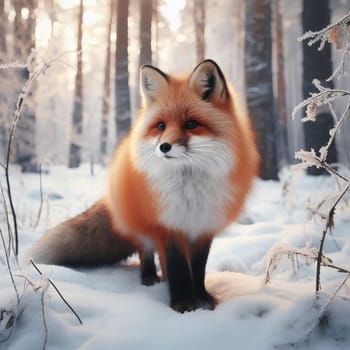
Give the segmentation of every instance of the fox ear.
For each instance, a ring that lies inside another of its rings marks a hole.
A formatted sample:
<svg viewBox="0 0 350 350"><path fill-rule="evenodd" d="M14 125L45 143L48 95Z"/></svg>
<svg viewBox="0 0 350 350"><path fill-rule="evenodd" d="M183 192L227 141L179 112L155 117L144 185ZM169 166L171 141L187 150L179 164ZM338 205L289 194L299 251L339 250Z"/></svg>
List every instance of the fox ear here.
<svg viewBox="0 0 350 350"><path fill-rule="evenodd" d="M190 80L190 87L204 100L211 102L226 102L229 98L229 94L226 82L223 74L217 63L212 60L207 59L195 67L191 75Z"/></svg>
<svg viewBox="0 0 350 350"><path fill-rule="evenodd" d="M149 65L143 65L140 70L140 85L142 94L146 102L156 101L159 95L163 94L168 88L168 76L163 72L157 68L153 66Z"/></svg>

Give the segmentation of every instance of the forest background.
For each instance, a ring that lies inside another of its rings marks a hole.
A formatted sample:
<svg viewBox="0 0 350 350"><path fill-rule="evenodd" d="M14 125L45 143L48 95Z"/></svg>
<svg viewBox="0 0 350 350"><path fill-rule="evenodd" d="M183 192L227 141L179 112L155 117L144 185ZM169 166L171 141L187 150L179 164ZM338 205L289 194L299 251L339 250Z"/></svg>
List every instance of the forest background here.
<svg viewBox="0 0 350 350"><path fill-rule="evenodd" d="M48 168L50 164L65 164L75 168L82 162L107 164L115 146L128 129L140 106L139 85L139 65L152 64L167 72L189 71L204 58L214 59L246 102L258 136L262 160L261 178L266 179L277 179L281 167L294 162L294 152L302 148L317 150L327 142L333 122L329 111L319 110L323 117L317 118L318 123L300 123L304 110L300 111L294 121L291 117L294 107L315 90L311 81L318 78L322 84L333 72L332 62L340 59L335 46L327 44L321 55L317 49L297 40L306 30L319 30L343 16L350 10L350 3L345 0L319 1L315 0L299 1L277 0L270 1L214 0L199 1L131 0L78 0L74 1L56 0L0 0L0 80L0 158L3 163L6 156L10 125L16 108L16 100L31 72L44 68L45 73L36 80L29 92L11 151L11 161L20 165L23 171L38 171L39 165ZM331 162L348 162L348 147L345 136L350 128L348 120L336 138L336 145L329 154ZM346 81L334 79L333 86L347 88ZM336 114L344 109L341 100L334 105Z"/></svg>
<svg viewBox="0 0 350 350"><path fill-rule="evenodd" d="M230 1L100 0L0 0L0 237L2 241L0 287L0 342L14 349L55 347L76 348L80 343L90 348L137 344L136 348L163 349L170 344L175 350L191 343L209 349L224 341L226 348L267 349L275 348L348 349L350 343L348 322L349 236L349 130L350 92L348 54L350 50L350 3L346 0L238 0ZM220 304L215 313L197 312L179 316L168 308L164 286L145 290L139 285L136 271L130 274L135 258L119 269L108 267L87 272L54 266L36 266L34 262L22 271L24 253L47 228L84 210L101 196L105 183L106 166L115 147L130 127L140 105L138 68L143 64L152 64L167 72L191 71L197 63L206 58L214 59L245 101L256 132L261 158L261 179L281 181L256 181L244 215L215 241L208 265L208 282L214 294L220 296ZM78 328L65 318L70 311L57 300L61 295L47 274L55 280L83 316L85 326ZM295 153L300 162L294 169L306 169L309 175L329 174L333 176L306 176L286 166L295 163ZM188 329L191 333L180 338L172 329ZM270 287L272 271L277 275L278 282ZM106 314L110 315L110 328L105 329ZM251 337L251 329L261 330L257 337ZM197 319L198 329L193 333L193 317ZM145 317L138 318L141 308Z"/></svg>

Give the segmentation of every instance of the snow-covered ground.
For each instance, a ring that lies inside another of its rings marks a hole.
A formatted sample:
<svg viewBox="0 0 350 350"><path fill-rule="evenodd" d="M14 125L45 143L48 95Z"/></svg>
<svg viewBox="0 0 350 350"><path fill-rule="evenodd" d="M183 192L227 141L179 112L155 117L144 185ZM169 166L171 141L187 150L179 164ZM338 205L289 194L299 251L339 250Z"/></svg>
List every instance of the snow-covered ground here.
<svg viewBox="0 0 350 350"><path fill-rule="evenodd" d="M320 219L310 220L304 207L317 203L325 195L335 190L331 177L311 178L298 173L292 177L292 181L269 182L257 180L245 214L238 223L232 225L215 240L208 260L206 282L209 291L219 299L220 303L214 311L200 310L183 314L176 313L168 305L168 292L165 282L149 287L140 285L137 257L131 258L126 264L92 269L73 269L57 266L39 265L40 270L53 281L84 322L81 326L51 286L43 297L45 318L47 326L47 349L103 349L182 350L231 349L258 350L289 349L291 344L300 349L330 350L335 349L350 349L350 316L349 289L345 286L331 302L320 326L316 326L319 315L345 276L333 269L323 267L321 271L322 293L316 307L314 298L315 280L315 263L299 257L297 261L284 256L279 262L269 284L264 283L268 259L277 246L318 247L322 228ZM24 175L12 170L11 178L19 223L21 272L35 283L45 285L36 271L24 262L25 254L35 240L39 238L47 228L82 211L95 201L105 189L106 172L103 168L95 167L95 175L91 177L89 165L70 171L63 167L51 167L50 174L42 176L42 208L38 225L36 225L41 199L39 175ZM45 337L42 313L41 290L35 292L28 286L23 294L23 277L15 276L22 298L19 319L9 341L0 344L0 348L15 350L43 348ZM326 239L325 253L335 264L350 267L350 210L344 206L336 212L334 233ZM16 298L0 248L0 305L3 319L6 311L14 307ZM7 227L2 204L0 204L0 227L5 235ZM4 320L0 324L0 334L4 332ZM289 179L285 171L283 178Z"/></svg>

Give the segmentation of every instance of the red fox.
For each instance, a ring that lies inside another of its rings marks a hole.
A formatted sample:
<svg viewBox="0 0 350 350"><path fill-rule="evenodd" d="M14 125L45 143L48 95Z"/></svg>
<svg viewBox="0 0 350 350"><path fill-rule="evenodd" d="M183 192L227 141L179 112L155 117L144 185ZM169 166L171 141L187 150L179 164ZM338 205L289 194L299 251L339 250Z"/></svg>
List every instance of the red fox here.
<svg viewBox="0 0 350 350"><path fill-rule="evenodd" d="M219 66L213 60L205 60L194 68L191 74L180 77L167 74L150 65L144 65L140 71L140 83L144 104L130 132L117 148L110 165L108 193L92 207L82 214L51 229L34 245L31 255L35 262L76 266L81 265L96 265L121 261L137 251L140 255L142 284L151 285L159 281L154 260L154 250L159 253L163 277L168 281L171 308L179 312L191 311L197 308L214 309L218 301L205 289L205 267L213 238L235 219L240 213L258 170L258 156L253 134L248 118L239 107L235 96L229 87Z"/></svg>

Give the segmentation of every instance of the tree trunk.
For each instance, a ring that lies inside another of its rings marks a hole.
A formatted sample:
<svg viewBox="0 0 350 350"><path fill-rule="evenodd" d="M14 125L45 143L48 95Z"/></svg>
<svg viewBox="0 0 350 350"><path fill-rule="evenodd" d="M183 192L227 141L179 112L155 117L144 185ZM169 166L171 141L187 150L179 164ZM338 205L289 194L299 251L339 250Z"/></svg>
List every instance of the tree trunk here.
<svg viewBox="0 0 350 350"><path fill-rule="evenodd" d="M152 64L152 49L151 45L152 39L152 26L153 4L154 0L144 0L140 2L140 44L139 67L145 64ZM141 105L140 100L140 92L138 87L135 92L135 105L138 109ZM137 79L136 86L139 87L139 77L137 74Z"/></svg>
<svg viewBox="0 0 350 350"><path fill-rule="evenodd" d="M152 35L151 31L152 23L153 0L142 0L140 3L141 16L140 21L140 50L139 65L141 66L144 64L152 64L152 54L151 43Z"/></svg>
<svg viewBox="0 0 350 350"><path fill-rule="evenodd" d="M311 82L315 79L320 80L322 84L332 88L333 86L332 82L326 82L326 79L331 76L332 72L331 50L330 46L327 42L323 50L319 51L317 45L309 46L306 41L303 41L303 95L304 99L310 97L310 93L318 91ZM334 126L334 121L332 116L327 109L320 110L316 118L316 122L309 122L304 123L304 130L305 146L306 150L314 149L317 152L322 146L326 145L330 136L329 132ZM304 32L309 31L317 31L329 25L330 21L329 0L303 0L302 24ZM327 163L337 163L337 153L334 141L328 150ZM309 167L306 172L310 175L319 175L328 173L323 168Z"/></svg>
<svg viewBox="0 0 350 350"><path fill-rule="evenodd" d="M205 57L205 11L206 1L204 0L194 0L194 22L195 26L196 44L196 55L197 63L199 63L203 61Z"/></svg>
<svg viewBox="0 0 350 350"><path fill-rule="evenodd" d="M279 144L281 149L280 153L281 157L288 163L289 162L288 151L287 119L286 102L286 92L284 70L284 63L283 40L283 25L282 16L280 10L280 0L273 0L274 10L274 23L275 45L275 52L277 71L276 91L277 99L277 107L278 117L280 128Z"/></svg>
<svg viewBox="0 0 350 350"><path fill-rule="evenodd" d="M278 179L278 163L276 138L276 119L274 113L273 79L272 74L271 29L271 1L267 0L250 0L245 2L245 25L246 29L245 46L245 74L246 94L248 111L253 123L257 138L258 148L261 156L260 175L262 179Z"/></svg>
<svg viewBox="0 0 350 350"><path fill-rule="evenodd" d="M7 117L5 107L7 104L6 97L4 94L0 94L0 161L4 160L7 142ZM7 26L7 16L5 12L4 0L0 0L0 63L5 63L7 60L7 44L6 40ZM2 86L6 88L7 84L7 75L5 70L0 70L0 81L2 82Z"/></svg>
<svg viewBox="0 0 350 350"><path fill-rule="evenodd" d="M6 62L7 44L6 40L7 26L7 17L5 11L5 2L4 0L0 0L0 63Z"/></svg>
<svg viewBox="0 0 350 350"><path fill-rule="evenodd" d="M154 44L154 52L152 56L152 60L154 65L157 66L159 65L159 19L158 4L158 0L153 0L153 13L152 18L153 18Z"/></svg>
<svg viewBox="0 0 350 350"><path fill-rule="evenodd" d="M104 79L103 98L102 107L101 130L101 135L100 152L101 158L100 160L102 164L105 164L107 154L108 134L108 120L110 109L110 94L111 86L110 82L111 74L111 36L113 17L115 10L115 0L110 0L110 11L108 24L107 31L107 41L106 54L104 74Z"/></svg>
<svg viewBox="0 0 350 350"><path fill-rule="evenodd" d="M117 28L116 51L115 76L115 90L116 110L116 114L115 118L116 122L116 128L117 142L120 142L130 128L131 124L131 112L130 101L129 82L128 59L128 14L129 0L118 0L117 7Z"/></svg>
<svg viewBox="0 0 350 350"><path fill-rule="evenodd" d="M83 78L82 74L83 58L82 49L83 27L83 19L84 7L83 0L80 0L78 19L77 51L77 68L75 80L75 89L73 110L72 121L72 125L71 140L69 154L69 167L74 168L79 167L81 161L82 139L82 131L83 109Z"/></svg>
<svg viewBox="0 0 350 350"><path fill-rule="evenodd" d="M35 85L27 95L25 106L23 110L21 119L17 126L14 142L15 161L19 164L23 172L34 172L38 171L38 166L36 156L36 128L35 99L34 97ZM31 52L35 47L35 31L36 25L35 10L37 7L37 0L15 0L13 3L15 11L14 26L14 37L15 59L21 62L26 62ZM15 83L17 91L14 93L18 94L26 82L29 78L29 69L17 69L17 77L18 81ZM22 14L23 9L28 9L28 14L26 18Z"/></svg>

